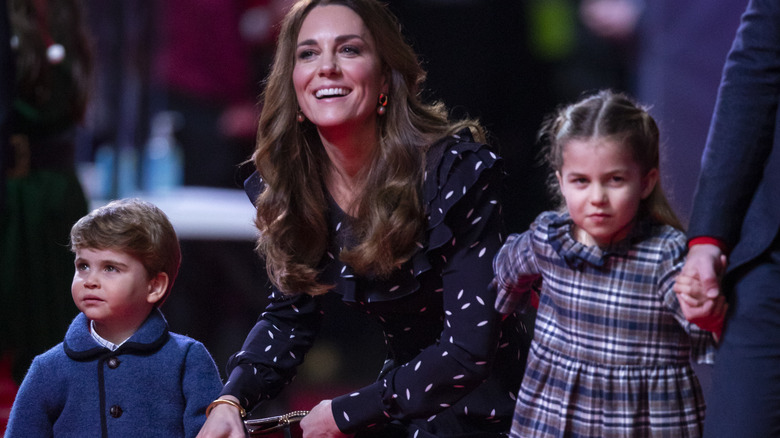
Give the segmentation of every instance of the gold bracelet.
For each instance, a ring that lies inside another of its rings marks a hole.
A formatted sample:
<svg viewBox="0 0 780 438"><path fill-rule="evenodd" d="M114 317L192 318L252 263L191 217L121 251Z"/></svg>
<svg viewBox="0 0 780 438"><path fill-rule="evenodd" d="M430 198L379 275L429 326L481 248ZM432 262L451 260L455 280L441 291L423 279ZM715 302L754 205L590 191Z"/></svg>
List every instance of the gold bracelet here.
<svg viewBox="0 0 780 438"><path fill-rule="evenodd" d="M207 418L210 413L216 405L221 404L227 404L232 406L238 409L239 411L240 418L244 419L246 416L246 410L239 404L231 400L227 399L216 399L207 406L205 414Z"/></svg>

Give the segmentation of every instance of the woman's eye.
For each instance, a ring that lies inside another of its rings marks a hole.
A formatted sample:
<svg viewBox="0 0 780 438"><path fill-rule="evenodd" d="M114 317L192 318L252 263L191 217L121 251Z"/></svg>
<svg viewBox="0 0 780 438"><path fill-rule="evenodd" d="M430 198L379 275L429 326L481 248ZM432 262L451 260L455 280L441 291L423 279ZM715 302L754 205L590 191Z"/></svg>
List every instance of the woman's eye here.
<svg viewBox="0 0 780 438"><path fill-rule="evenodd" d="M297 57L299 59L307 59L311 58L314 54L314 51L310 49L305 49L300 51L299 50Z"/></svg>
<svg viewBox="0 0 780 438"><path fill-rule="evenodd" d="M354 55L358 55L361 53L360 48L357 47L352 45L347 45L340 48L343 53Z"/></svg>

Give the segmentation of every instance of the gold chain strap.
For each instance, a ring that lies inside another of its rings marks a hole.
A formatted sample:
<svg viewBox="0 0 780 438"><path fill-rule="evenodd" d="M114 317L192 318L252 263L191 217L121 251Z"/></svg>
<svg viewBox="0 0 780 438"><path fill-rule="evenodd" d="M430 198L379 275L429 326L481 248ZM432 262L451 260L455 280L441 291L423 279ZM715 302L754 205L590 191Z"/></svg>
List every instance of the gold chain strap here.
<svg viewBox="0 0 780 438"><path fill-rule="evenodd" d="M298 410L296 411L292 411L288 413L281 416L279 420L279 424L281 425L288 424L292 418L303 417L309 413L309 411L305 410Z"/></svg>

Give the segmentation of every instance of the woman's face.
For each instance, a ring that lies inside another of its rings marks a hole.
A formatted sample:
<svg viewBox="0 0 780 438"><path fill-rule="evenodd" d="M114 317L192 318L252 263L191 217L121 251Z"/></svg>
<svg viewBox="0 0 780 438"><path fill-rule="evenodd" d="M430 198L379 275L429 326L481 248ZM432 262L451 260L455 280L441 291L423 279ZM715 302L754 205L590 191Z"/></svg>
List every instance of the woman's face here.
<svg viewBox="0 0 780 438"><path fill-rule="evenodd" d="M298 35L293 74L293 80L298 102L303 114L320 129L348 129L358 127L363 129L376 123L378 95L386 90L381 63L373 38L363 21L351 8L339 5L315 6L304 20Z"/></svg>

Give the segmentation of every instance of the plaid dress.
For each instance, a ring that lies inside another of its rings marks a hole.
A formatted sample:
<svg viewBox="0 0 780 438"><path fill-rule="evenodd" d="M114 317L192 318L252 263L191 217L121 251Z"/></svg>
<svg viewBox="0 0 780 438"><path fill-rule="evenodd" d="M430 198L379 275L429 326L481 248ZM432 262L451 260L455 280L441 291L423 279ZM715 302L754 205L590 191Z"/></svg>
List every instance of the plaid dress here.
<svg viewBox="0 0 780 438"><path fill-rule="evenodd" d="M672 287L684 261L687 242L683 233L671 227L639 222L627 238L609 248L582 245L571 236L572 222L568 214L546 212L541 214L526 233L510 236L493 261L500 288L496 308L503 313L510 313L528 303L528 294L542 279L535 332L524 378L518 396L512 427L511 437L701 437L705 406L699 383L690 365L691 358L701 362L713 362L714 342L711 334L687 322L682 314Z"/></svg>

